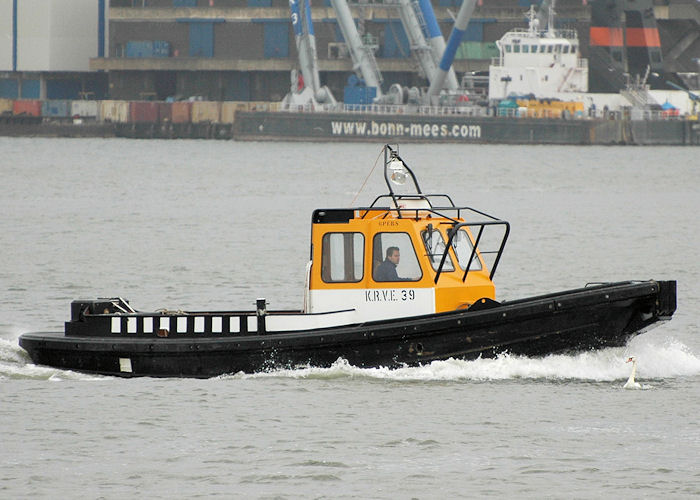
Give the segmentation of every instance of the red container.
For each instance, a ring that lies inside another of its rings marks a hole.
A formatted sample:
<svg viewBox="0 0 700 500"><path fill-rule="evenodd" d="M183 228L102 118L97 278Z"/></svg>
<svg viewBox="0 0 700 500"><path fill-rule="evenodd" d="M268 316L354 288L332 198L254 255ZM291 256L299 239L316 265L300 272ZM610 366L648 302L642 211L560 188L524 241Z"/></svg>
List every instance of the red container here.
<svg viewBox="0 0 700 500"><path fill-rule="evenodd" d="M172 121L172 103L168 102L158 102L158 114L160 123L168 123Z"/></svg>
<svg viewBox="0 0 700 500"><path fill-rule="evenodd" d="M137 101L132 101L129 106L130 122L135 123L158 123L158 114L159 108L157 102Z"/></svg>
<svg viewBox="0 0 700 500"><path fill-rule="evenodd" d="M173 102L172 105L172 123L189 123L191 120L191 114L192 102Z"/></svg>
<svg viewBox="0 0 700 500"><path fill-rule="evenodd" d="M37 117L41 116L42 106L42 102L39 100L15 100L13 107L13 114L16 115L37 116Z"/></svg>

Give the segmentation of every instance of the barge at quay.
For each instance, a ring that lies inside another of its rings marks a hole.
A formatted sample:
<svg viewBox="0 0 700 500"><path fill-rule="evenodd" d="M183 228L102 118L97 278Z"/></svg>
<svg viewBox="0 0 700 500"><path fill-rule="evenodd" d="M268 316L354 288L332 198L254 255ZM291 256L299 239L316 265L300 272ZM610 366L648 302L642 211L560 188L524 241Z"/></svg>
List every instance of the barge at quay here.
<svg viewBox="0 0 700 500"><path fill-rule="evenodd" d="M389 192L377 197L370 206L314 210L311 220L311 256L306 268L304 306L302 310L279 311L268 309L266 299L258 299L253 311L138 311L122 298L74 300L63 332L24 333L18 341L36 364L84 372L127 377L210 377L226 374L311 366L328 367L340 358L357 367L390 367L413 366L451 358L468 359L496 356L501 353L535 356L621 346L631 338L671 318L676 308L676 281L632 281L589 285L571 290L499 303L493 280L510 234L510 223L476 209L455 204L449 195L423 193L413 171L393 147L384 147L384 176Z"/></svg>
<svg viewBox="0 0 700 500"><path fill-rule="evenodd" d="M298 44L304 82L312 81L308 87L291 89L279 112L238 112L232 134L239 140L356 140L379 139L390 142L438 142L528 144L700 144L700 127L695 109L699 96L689 91L652 91L646 80L650 73L615 94L588 94L588 60L582 57L580 41L575 30L554 28L554 0L546 0L537 14L531 5L528 28L514 28L496 42L499 53L489 67L488 96L475 92L476 88L466 84L442 88L455 53L448 48L458 41L474 3L463 1L447 48L441 54L439 69L432 67L425 51L415 51L431 82L427 90L392 85L384 95L379 87L363 87L356 82L350 90L372 91L373 98L341 105L328 98L328 91L318 87L314 66L314 50L304 50L305 44ZM357 46L351 53L356 66L365 80L378 82L378 70L371 57L362 58L366 48L352 33L355 25L348 21L346 39L354 39ZM422 30L407 21L405 27L421 45ZM430 17L430 5L421 3L422 10ZM656 102L665 98L668 108L664 109ZM346 97L357 95L346 88ZM672 99L682 110L670 103Z"/></svg>

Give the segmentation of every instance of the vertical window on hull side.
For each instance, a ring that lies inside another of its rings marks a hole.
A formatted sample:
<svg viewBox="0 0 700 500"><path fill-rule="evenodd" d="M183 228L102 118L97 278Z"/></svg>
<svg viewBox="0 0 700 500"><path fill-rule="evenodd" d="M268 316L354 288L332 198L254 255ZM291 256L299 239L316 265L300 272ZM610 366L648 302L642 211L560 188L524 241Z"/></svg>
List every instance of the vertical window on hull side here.
<svg viewBox="0 0 700 500"><path fill-rule="evenodd" d="M349 233L325 233L322 240L322 260L321 277L324 282L358 282L363 279L364 269L364 236L360 233Z"/></svg>

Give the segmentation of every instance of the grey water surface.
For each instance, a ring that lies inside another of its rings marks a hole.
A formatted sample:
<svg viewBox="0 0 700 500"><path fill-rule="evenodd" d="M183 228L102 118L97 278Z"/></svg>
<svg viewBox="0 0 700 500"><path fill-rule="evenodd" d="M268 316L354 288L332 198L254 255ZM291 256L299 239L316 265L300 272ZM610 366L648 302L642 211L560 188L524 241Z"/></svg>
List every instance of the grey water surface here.
<svg viewBox="0 0 700 500"><path fill-rule="evenodd" d="M340 360L327 370L312 367L254 375L233 374L209 380L123 379L93 376L33 365L16 342L23 331L62 330L72 299L123 295L136 309L250 309L257 297L265 297L273 308L301 308L312 209L368 204L385 189L378 160L381 144L259 143L101 139L0 138L0 498L439 498L688 498L700 495L700 240L698 235L700 176L698 148L456 145L402 145L399 151L416 173L424 191L450 194L457 203L479 208L511 222L512 235L496 276L497 298L509 300L608 280L678 279L678 309L672 321L634 339L624 348L536 359L504 356L494 360L452 360L396 370L355 368ZM630 355L636 355L642 390L623 390Z"/></svg>

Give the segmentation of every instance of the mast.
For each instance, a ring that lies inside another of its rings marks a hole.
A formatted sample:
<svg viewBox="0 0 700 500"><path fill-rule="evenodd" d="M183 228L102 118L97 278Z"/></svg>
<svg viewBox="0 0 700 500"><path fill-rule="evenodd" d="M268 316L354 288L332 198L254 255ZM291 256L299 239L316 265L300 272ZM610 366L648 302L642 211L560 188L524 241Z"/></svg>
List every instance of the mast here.
<svg viewBox="0 0 700 500"><path fill-rule="evenodd" d="M554 0L542 0L542 2L537 10L535 18L537 22L535 26L540 30L547 31L554 29L553 16L554 4ZM534 9L534 4L532 4L530 8ZM531 25L532 23L532 14L531 17Z"/></svg>
<svg viewBox="0 0 700 500"><path fill-rule="evenodd" d="M422 71L423 75L428 81L432 81L436 77L437 66L436 62L433 58L432 52L425 37L421 24L416 12L413 7L412 0L398 0L399 15L403 26L409 40L412 55L416 58Z"/></svg>
<svg viewBox="0 0 700 500"><path fill-rule="evenodd" d="M446 43L443 35L438 25L430 0L417 0L418 5L423 19L425 23L424 27L425 33L428 38L435 65L438 65L445 51ZM451 90L457 90L459 86L453 67L449 67L445 87ZM414 4L417 1L413 0Z"/></svg>
<svg viewBox="0 0 700 500"><path fill-rule="evenodd" d="M438 94L442 86L447 73L451 66L457 50L475 7L477 0L464 0L461 6L441 61L439 67L436 78L431 83L428 92L428 99Z"/></svg>
<svg viewBox="0 0 700 500"><path fill-rule="evenodd" d="M321 90L320 79L317 62L317 53L309 0L290 0L291 17L300 65L304 81L304 85L309 87L313 90L313 94L316 99L320 101L325 100L320 98L322 93Z"/></svg>
<svg viewBox="0 0 700 500"><path fill-rule="evenodd" d="M339 25L344 38L353 61L353 68L363 79L366 85L370 87L376 87L377 91L377 98L381 97L381 87L382 77L371 49L363 44L346 0L331 0L331 4L336 14Z"/></svg>

